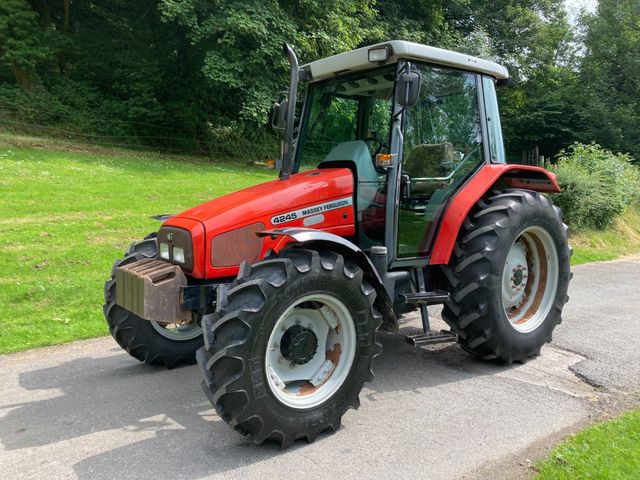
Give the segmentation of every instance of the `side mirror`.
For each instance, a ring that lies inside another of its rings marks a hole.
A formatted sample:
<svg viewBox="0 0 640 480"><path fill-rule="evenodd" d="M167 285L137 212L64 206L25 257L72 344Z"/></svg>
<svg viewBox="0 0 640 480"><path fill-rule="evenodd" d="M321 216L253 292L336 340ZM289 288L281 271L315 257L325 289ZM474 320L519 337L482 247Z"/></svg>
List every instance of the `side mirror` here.
<svg viewBox="0 0 640 480"><path fill-rule="evenodd" d="M512 87L515 83L513 78L509 76L508 78L504 79L498 79L496 82L496 89L507 88Z"/></svg>
<svg viewBox="0 0 640 480"><path fill-rule="evenodd" d="M407 63L406 71L400 74L396 89L396 101L402 108L406 108L415 106L419 100L421 84L421 77L420 73L416 71L412 71L409 63Z"/></svg>
<svg viewBox="0 0 640 480"><path fill-rule="evenodd" d="M274 102L271 123L273 128L277 130L281 130L285 129L286 125L286 119L288 108L288 100L286 97L282 100L277 100Z"/></svg>

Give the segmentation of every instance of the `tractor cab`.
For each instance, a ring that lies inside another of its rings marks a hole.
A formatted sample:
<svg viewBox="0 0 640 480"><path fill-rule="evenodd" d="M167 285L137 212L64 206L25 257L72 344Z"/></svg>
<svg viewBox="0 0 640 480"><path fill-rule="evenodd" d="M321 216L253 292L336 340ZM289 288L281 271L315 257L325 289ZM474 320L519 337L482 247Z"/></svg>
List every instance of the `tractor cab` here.
<svg viewBox="0 0 640 480"><path fill-rule="evenodd" d="M350 167L354 178L357 243L365 251L376 245L387 246L391 261L428 257L433 246L438 225L450 198L469 177L485 164L505 164L505 158L495 86L509 78L506 69L494 63L431 47L400 41L394 41L342 54L305 65L300 70L305 89L304 99L298 109L291 141L291 164L281 164L293 174L311 168ZM279 126L286 128L285 120Z"/></svg>

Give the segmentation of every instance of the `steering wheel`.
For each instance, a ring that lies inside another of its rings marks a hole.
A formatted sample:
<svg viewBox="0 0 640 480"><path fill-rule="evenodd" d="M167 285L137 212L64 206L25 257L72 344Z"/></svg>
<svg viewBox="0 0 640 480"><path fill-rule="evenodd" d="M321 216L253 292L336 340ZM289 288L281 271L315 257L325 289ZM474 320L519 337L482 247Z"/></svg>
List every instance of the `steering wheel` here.
<svg viewBox="0 0 640 480"><path fill-rule="evenodd" d="M368 137L363 141L366 143L370 142L377 143L378 147L375 151L373 155L374 157L381 152L383 148L385 148L389 149L389 145L383 141L378 139L378 138L371 136L373 137Z"/></svg>
<svg viewBox="0 0 640 480"><path fill-rule="evenodd" d="M462 157L459 161L458 163L462 163L469 159L470 158L480 150L482 144L478 144L466 153L465 154L463 150L461 153L462 153Z"/></svg>

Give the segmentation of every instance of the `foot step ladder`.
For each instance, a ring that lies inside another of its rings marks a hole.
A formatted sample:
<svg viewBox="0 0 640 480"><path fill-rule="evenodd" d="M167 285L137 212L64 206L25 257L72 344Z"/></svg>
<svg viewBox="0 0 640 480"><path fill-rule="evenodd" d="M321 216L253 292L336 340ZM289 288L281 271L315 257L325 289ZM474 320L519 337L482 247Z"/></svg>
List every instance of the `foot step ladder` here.
<svg viewBox="0 0 640 480"><path fill-rule="evenodd" d="M427 306L435 304L441 304L449 299L449 293L444 291L437 290L431 291L426 291L425 287L424 270L419 267L414 269L416 284L419 290L414 293L406 293L401 295L404 303L409 304L418 304L421 316L423 329L424 334L406 335L405 338L408 343L413 346L421 346L435 344L457 342L458 336L453 332L444 330L436 331L430 329L430 325Z"/></svg>

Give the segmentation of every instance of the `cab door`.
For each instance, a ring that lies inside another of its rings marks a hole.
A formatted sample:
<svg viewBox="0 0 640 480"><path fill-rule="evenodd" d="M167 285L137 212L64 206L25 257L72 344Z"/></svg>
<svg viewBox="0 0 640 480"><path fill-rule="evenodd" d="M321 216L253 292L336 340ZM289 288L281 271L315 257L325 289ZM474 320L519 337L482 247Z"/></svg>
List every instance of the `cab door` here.
<svg viewBox="0 0 640 480"><path fill-rule="evenodd" d="M398 213L397 249L396 256L398 260L429 256L440 219L449 199L459 188L485 161L481 118L480 91L481 76L477 74L443 67L417 64L423 81L418 104L405 112L402 174L405 175Z"/></svg>

